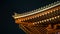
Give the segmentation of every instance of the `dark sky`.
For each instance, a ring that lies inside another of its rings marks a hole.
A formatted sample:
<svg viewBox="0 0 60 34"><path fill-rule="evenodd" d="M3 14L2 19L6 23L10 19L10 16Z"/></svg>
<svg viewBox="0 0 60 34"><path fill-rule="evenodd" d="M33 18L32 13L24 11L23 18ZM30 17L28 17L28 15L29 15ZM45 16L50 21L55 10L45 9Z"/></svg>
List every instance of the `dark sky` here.
<svg viewBox="0 0 60 34"><path fill-rule="evenodd" d="M1 16L2 16L0 20L1 20L0 24L1 22L1 28L0 26L1 30L0 29L1 32L0 33L3 34L26 34L17 26L19 25L15 23L13 17L11 16L15 13L12 12L21 13L22 13L36 9L42 6L44 6L48 4L55 2L53 1L58 1L56 0L7 0L3 1L0 1L0 3L1 7L0 5L1 9L0 11L2 12L0 12Z"/></svg>

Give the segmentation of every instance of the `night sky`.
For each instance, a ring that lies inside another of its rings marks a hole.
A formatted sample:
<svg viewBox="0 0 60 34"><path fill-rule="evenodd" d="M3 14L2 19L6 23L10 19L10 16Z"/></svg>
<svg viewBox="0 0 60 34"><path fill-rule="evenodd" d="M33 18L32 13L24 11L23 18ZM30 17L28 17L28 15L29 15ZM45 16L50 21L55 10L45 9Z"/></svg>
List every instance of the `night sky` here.
<svg viewBox="0 0 60 34"><path fill-rule="evenodd" d="M14 12L18 13L22 13L30 11L41 7L47 5L56 1L58 0L7 0L3 1L4 0L0 1L0 3L1 7L0 5L1 10L0 8L1 13L0 11L1 16L0 17L1 17L0 22L1 20L0 24L1 22L0 26L1 25L0 29L0 33L3 34L24 34L26 33L17 26L19 25L15 23L13 17L11 16L15 13Z"/></svg>

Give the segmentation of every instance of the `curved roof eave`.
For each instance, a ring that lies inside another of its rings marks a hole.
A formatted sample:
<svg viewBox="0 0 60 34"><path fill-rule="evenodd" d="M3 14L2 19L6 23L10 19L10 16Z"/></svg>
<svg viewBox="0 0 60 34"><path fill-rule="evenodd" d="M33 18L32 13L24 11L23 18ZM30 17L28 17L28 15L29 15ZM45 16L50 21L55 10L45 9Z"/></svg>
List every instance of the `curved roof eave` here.
<svg viewBox="0 0 60 34"><path fill-rule="evenodd" d="M29 12L21 14L20 15L16 14L13 16L16 20L16 18L25 17L31 15L42 12L43 11L47 10L56 6L60 5L60 1L56 1L58 2L55 2L51 4L47 5L47 8L46 6L42 7L42 10L40 7L39 11L36 10L32 12Z"/></svg>

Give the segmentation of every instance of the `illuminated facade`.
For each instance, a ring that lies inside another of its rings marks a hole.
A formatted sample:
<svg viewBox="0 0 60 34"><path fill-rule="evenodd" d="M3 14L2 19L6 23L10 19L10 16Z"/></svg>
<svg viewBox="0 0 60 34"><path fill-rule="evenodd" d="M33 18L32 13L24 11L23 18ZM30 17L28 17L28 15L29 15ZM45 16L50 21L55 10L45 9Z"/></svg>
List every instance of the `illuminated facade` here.
<svg viewBox="0 0 60 34"><path fill-rule="evenodd" d="M27 12L22 14L17 14L15 13L16 14L12 16L14 17L16 23L20 25L18 26L28 34L59 34L60 32L60 1L56 1L58 2L55 2L40 8L32 11L31 12Z"/></svg>

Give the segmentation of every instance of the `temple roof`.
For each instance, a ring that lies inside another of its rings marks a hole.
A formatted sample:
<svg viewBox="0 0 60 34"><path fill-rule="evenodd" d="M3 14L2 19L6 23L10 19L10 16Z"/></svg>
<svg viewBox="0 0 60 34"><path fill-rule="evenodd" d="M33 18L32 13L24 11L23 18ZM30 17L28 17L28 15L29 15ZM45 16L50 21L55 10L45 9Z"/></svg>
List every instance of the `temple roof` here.
<svg viewBox="0 0 60 34"><path fill-rule="evenodd" d="M29 16L35 14L42 12L49 9L54 7L60 5L60 1L58 1L53 3L52 3L48 5L42 7L32 11L20 14L14 13L16 14L12 16L16 19L17 18L19 18Z"/></svg>

